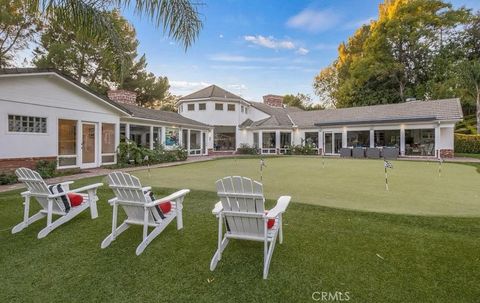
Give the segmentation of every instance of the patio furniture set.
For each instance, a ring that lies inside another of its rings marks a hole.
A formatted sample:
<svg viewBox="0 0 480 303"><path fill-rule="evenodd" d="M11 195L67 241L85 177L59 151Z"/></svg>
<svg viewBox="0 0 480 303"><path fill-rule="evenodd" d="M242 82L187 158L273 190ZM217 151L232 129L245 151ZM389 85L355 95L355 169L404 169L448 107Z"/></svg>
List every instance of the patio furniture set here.
<svg viewBox="0 0 480 303"><path fill-rule="evenodd" d="M259 241L264 243L264 254L263 279L267 278L270 264L276 241L283 242L282 215L286 210L291 200L291 196L281 196L272 210L266 210L262 184L249 178L234 176L221 179L216 182L217 193L220 201L216 203L212 212L218 219L218 247L211 261L210 270L214 270L221 259L223 252L231 239ZM143 239L136 249L136 255L140 255L151 242L176 218L177 230L183 229L182 211L184 198L191 190L182 189L166 197L156 199L150 187L143 187L137 177L123 172L114 172L107 175L108 184L116 196L107 201L113 207L112 222L112 232L101 242L101 249L106 248L122 233L132 225L138 225L143 226ZM19 181L25 184L27 191L20 193L24 200L24 220L12 229L13 234L20 232L31 224L47 216L47 226L39 232L38 239L45 237L56 228L69 221L89 207L92 219L98 218L97 203L98 199L97 190L104 184L98 183L75 189L69 189L73 181L51 185L47 185L38 172L25 168L20 168L15 171ZM42 209L30 217L30 202L34 198L40 205ZM118 212L119 206L125 213L127 218L118 226ZM53 222L53 215L60 217Z"/></svg>
<svg viewBox="0 0 480 303"><path fill-rule="evenodd" d="M397 159L399 155L399 148L393 147L374 148L366 147L368 148L360 147L356 147L352 148L340 148L340 156L344 158L362 158L377 159L382 158L392 160Z"/></svg>

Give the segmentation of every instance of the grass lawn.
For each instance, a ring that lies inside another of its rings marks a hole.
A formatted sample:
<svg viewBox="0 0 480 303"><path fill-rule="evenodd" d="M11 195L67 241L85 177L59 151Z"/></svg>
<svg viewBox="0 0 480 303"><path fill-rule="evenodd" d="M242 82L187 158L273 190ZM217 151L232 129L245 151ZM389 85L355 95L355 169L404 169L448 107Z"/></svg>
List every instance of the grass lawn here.
<svg viewBox="0 0 480 303"><path fill-rule="evenodd" d="M480 154L464 153L455 153L455 157L460 157L473 158L480 159Z"/></svg>
<svg viewBox="0 0 480 303"><path fill-rule="evenodd" d="M385 190L383 160L354 160L326 158L324 168L320 157L279 157L266 159L266 166L263 176L264 189L268 198L277 199L279 195L292 195L292 201L331 207L400 214L455 216L480 216L480 191L478 186L480 177L476 166L443 162L441 176L438 175L438 162L393 161L394 169L389 170L389 191ZM153 170L149 173L145 171L135 173L144 183L159 187L176 188L188 188L211 191L215 191L214 182L218 179L227 175L236 175L247 176L259 180L259 160L254 158L222 159L221 160L197 163Z"/></svg>
<svg viewBox="0 0 480 303"><path fill-rule="evenodd" d="M23 219L19 190L0 194L0 302L252 302L312 302L312 292L349 292L350 302L477 302L480 295L480 218L438 217L415 216L355 211L301 203L292 203L284 217L285 243L276 247L267 281L262 280L263 244L258 242L233 241L227 248L215 272L209 272L209 263L216 248L217 222L210 211L217 200L216 194L210 191L193 190L187 197L184 204L184 229L178 232L173 223L150 244L141 256L135 256L135 250L141 239L141 227L131 227L106 249L100 249L100 243L110 232L112 211L106 201L113 194L106 186L99 190L99 218L91 221L88 211L49 234L45 239L37 240L36 235L44 226L45 221L39 221L18 234L12 235L9 229ZM213 184L207 181L222 173L230 159L152 171L151 183L169 181L170 188L182 188L189 182L194 189L206 182L204 189L213 190ZM295 189L294 201L303 202L297 194L325 190L334 193L321 182L309 182L308 175L300 176L298 172L288 178L296 187L288 187L272 180L286 178L288 172L274 173L278 159L268 159L265 180L268 194L276 196ZM445 171L441 178L437 179L435 167L426 163L396 162L392 172L391 195L402 186L402 170L416 171L408 165L420 165L422 171L429 167L432 171L430 177L445 195L443 180L456 180L450 174L465 173L469 175L458 178L477 180L475 167L445 164ZM363 187L356 183L339 193L342 198L363 196L372 188L383 192L381 180L359 180L367 188L362 192L346 194L351 190L358 190ZM316 159L285 159L287 167L293 168L302 163L301 169L315 171L323 169L315 164ZM351 169L351 174L358 173L362 166L377 168L377 161L358 161ZM239 160L233 171L237 173L259 161ZM474 195L470 191L463 195L457 183L449 186L452 194L463 198ZM76 182L75 187L104 180L99 177ZM158 196L170 193L175 189L153 188ZM334 162L327 161L325 171L333 173ZM190 166L193 173L186 176L179 173ZM412 178L418 180L427 173L416 172ZM425 194L411 191L411 195L427 198ZM336 160L339 168L349 162ZM274 194L268 187L278 188L279 192ZM269 199L267 207L275 203ZM313 197L312 193L300 197ZM331 186L340 181L331 181Z"/></svg>

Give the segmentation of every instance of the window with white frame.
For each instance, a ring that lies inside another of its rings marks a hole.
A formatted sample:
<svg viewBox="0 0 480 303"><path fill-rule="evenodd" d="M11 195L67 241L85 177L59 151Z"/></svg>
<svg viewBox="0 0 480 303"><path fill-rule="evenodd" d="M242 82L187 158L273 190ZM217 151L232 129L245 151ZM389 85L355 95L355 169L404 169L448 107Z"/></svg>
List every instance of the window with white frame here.
<svg viewBox="0 0 480 303"><path fill-rule="evenodd" d="M116 158L115 149L115 124L106 123L102 123L102 146L101 144L102 150L101 149L102 157L102 163L115 163L115 156Z"/></svg>
<svg viewBox="0 0 480 303"><path fill-rule="evenodd" d="M59 119L58 122L58 167L71 166L75 166L77 162L77 121L71 120Z"/></svg>
<svg viewBox="0 0 480 303"><path fill-rule="evenodd" d="M227 106L227 110L230 111L235 111L235 104L228 104Z"/></svg>
<svg viewBox="0 0 480 303"><path fill-rule="evenodd" d="M47 118L43 117L26 116L12 115L8 115L8 128L9 132L33 133L47 133Z"/></svg>
<svg viewBox="0 0 480 303"><path fill-rule="evenodd" d="M215 110L223 111L223 103L215 103Z"/></svg>
<svg viewBox="0 0 480 303"><path fill-rule="evenodd" d="M199 110L206 110L206 103L200 103L199 106Z"/></svg>
<svg viewBox="0 0 480 303"><path fill-rule="evenodd" d="M194 111L195 109L195 104L188 104L187 107L188 111Z"/></svg>

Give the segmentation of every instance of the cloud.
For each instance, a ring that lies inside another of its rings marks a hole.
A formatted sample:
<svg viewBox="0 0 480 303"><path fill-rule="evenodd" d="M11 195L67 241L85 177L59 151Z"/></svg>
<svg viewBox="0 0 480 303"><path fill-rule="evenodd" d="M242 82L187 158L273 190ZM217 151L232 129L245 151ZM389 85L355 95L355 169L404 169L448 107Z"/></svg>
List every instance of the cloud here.
<svg viewBox="0 0 480 303"><path fill-rule="evenodd" d="M305 48L301 47L297 49L296 52L296 53L301 55L305 55L309 53L309 50Z"/></svg>
<svg viewBox="0 0 480 303"><path fill-rule="evenodd" d="M221 54L214 54L209 57L209 59L213 61L226 62L273 62L280 61L284 58L276 57L250 57L239 55L235 55L225 54L219 53Z"/></svg>
<svg viewBox="0 0 480 303"><path fill-rule="evenodd" d="M341 18L338 14L329 9L325 10L318 10L307 8L302 11L296 15L288 19L286 24L288 27L300 29L305 30L311 32L319 32L327 30L334 27L340 22Z"/></svg>
<svg viewBox="0 0 480 303"><path fill-rule="evenodd" d="M296 47L294 43L292 41L288 40L280 40L276 39L272 36L267 37L260 35L251 36L253 35L246 35L248 36L244 36L244 40L256 45L272 49L295 49Z"/></svg>
<svg viewBox="0 0 480 303"><path fill-rule="evenodd" d="M169 83L172 89L179 91L191 91L200 89L208 86L211 85L210 83L201 81L201 82L178 81L173 80L172 79Z"/></svg>

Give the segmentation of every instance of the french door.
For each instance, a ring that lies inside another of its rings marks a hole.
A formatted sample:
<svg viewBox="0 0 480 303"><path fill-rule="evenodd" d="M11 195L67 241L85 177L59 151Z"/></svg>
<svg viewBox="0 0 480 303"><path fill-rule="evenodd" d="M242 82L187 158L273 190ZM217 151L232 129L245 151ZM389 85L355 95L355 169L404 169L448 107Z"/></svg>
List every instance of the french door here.
<svg viewBox="0 0 480 303"><path fill-rule="evenodd" d="M343 139L342 138L342 133L326 132L324 134L324 153L327 154L337 154L339 153L342 146Z"/></svg>
<svg viewBox="0 0 480 303"><path fill-rule="evenodd" d="M82 167L84 168L93 167L97 166L96 139L96 124L92 123L82 123L82 142L81 146L82 152Z"/></svg>

